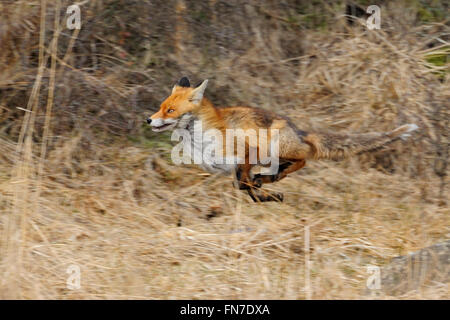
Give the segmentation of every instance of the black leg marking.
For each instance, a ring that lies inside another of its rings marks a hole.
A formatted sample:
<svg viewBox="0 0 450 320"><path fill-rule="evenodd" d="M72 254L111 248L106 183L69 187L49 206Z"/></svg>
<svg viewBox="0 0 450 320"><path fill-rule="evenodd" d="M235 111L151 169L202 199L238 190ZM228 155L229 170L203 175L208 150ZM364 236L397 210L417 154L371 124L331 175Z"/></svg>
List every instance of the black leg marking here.
<svg viewBox="0 0 450 320"><path fill-rule="evenodd" d="M239 190L250 190L251 188L247 183L243 182L238 181L240 182L238 182L239 186Z"/></svg>
<svg viewBox="0 0 450 320"><path fill-rule="evenodd" d="M283 194L281 193L266 193L260 190L252 189L246 190L254 202L266 202L273 201L282 202L284 198Z"/></svg>
<svg viewBox="0 0 450 320"><path fill-rule="evenodd" d="M278 171L276 174L272 175L264 175L258 174L254 175L253 182L254 183L259 186L256 187L260 188L265 179L262 177L268 177L272 183L278 181L280 178L280 173L282 172L292 165L292 162L283 162L283 163L279 165Z"/></svg>
<svg viewBox="0 0 450 320"><path fill-rule="evenodd" d="M248 190L251 188L250 184L246 181L242 181L242 175L243 169L238 167L235 172L236 179L237 185L234 185L241 190Z"/></svg>
<svg viewBox="0 0 450 320"><path fill-rule="evenodd" d="M258 202L258 200L256 196L255 198L255 193L254 195L253 190L249 189L247 191L249 195L252 199L254 202Z"/></svg>
<svg viewBox="0 0 450 320"><path fill-rule="evenodd" d="M283 171L292 165L293 162L285 162L279 165L278 173L277 174L281 173Z"/></svg>
<svg viewBox="0 0 450 320"><path fill-rule="evenodd" d="M236 178L239 182L240 181L242 174L242 169L238 167L235 172L236 172Z"/></svg>

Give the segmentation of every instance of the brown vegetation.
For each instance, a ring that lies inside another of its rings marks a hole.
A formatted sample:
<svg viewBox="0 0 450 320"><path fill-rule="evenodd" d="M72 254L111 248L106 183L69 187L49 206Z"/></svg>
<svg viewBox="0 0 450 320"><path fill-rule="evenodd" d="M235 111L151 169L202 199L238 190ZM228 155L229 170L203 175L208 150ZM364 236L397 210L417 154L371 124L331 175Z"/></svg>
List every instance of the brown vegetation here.
<svg viewBox="0 0 450 320"><path fill-rule="evenodd" d="M394 1L382 5L382 29L369 31L360 23L346 24L343 1L319 1L314 5L296 1L273 2L209 1L90 0L82 2L82 30L67 30L65 18L70 1L21 0L0 2L0 289L0 298L85 299L93 298L194 299L251 299L360 298L368 276L367 265L385 266L393 258L449 239L450 220L446 182L449 141L449 26L448 5L443 1ZM186 74L197 80L211 79L206 96L219 105L248 104L289 116L302 130L324 128L338 132L388 131L406 123L416 123L421 130L406 142L399 141L380 151L341 162L316 162L269 188L285 193L285 203L256 204L232 188L231 179L208 175L193 166L176 167L170 161L170 135L152 133L143 122L169 93L176 80ZM395 297L449 299L448 283L431 279L420 287ZM73 264L81 267L81 289L68 290L66 269ZM310 233L310 250L305 250L306 232Z"/></svg>

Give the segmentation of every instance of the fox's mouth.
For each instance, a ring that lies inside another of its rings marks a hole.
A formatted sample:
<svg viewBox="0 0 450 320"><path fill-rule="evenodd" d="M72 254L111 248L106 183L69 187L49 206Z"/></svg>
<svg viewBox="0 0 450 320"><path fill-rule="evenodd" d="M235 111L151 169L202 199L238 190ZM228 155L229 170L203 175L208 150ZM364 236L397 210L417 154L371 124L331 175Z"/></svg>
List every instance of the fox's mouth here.
<svg viewBox="0 0 450 320"><path fill-rule="evenodd" d="M172 123L169 123L163 124L160 126L152 126L152 131L157 132L159 132L171 129L176 126L177 121Z"/></svg>

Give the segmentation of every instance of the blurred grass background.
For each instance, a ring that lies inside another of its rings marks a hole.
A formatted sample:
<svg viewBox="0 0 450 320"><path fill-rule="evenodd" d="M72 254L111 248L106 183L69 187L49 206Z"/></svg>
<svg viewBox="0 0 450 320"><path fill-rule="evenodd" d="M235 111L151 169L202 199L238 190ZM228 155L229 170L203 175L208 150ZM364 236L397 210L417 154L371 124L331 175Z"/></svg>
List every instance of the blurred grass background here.
<svg viewBox="0 0 450 320"><path fill-rule="evenodd" d="M449 6L447 1L282 1L93 0L80 2L82 30L66 29L67 7L75 3L64 0L1 1L0 6L0 246L0 298L81 299L97 298L250 299L360 298L368 276L366 265L385 266L393 258L449 239L448 176L449 122ZM342 132L387 131L405 123L417 123L422 130L406 142L397 142L382 150L341 162L310 162L305 169L268 188L284 192L286 202L255 204L232 188L231 179L205 174L194 166L175 167L170 161L170 134L153 134L144 121L170 92L175 81L186 74L195 82L210 78L206 96L218 105L250 105L268 109L290 117L303 130L327 129ZM414 289L395 293L398 298L448 298L448 277L420 282ZM381 29L370 31L362 24L366 17L355 19L346 16L372 4L381 6ZM81 289L68 291L66 270L72 263L81 266ZM310 227L310 251L305 251L304 226ZM394 291L382 291L378 297L392 296Z"/></svg>

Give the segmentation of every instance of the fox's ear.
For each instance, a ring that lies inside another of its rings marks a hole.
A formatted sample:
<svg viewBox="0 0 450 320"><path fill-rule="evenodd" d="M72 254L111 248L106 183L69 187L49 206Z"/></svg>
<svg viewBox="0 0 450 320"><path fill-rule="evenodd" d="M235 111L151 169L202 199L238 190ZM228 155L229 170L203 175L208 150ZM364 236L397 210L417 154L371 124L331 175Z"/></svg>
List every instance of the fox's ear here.
<svg viewBox="0 0 450 320"><path fill-rule="evenodd" d="M179 86L184 87L190 87L190 82L188 78L187 77L183 77L179 80L178 84Z"/></svg>
<svg viewBox="0 0 450 320"><path fill-rule="evenodd" d="M178 82L173 88L172 90L172 94L176 91L177 87L190 87L190 82L188 78L186 77L182 77Z"/></svg>
<svg viewBox="0 0 450 320"><path fill-rule="evenodd" d="M195 104L199 104L203 98L204 92L207 86L208 82L208 80L206 79L197 87L192 91L192 94L190 100Z"/></svg>

